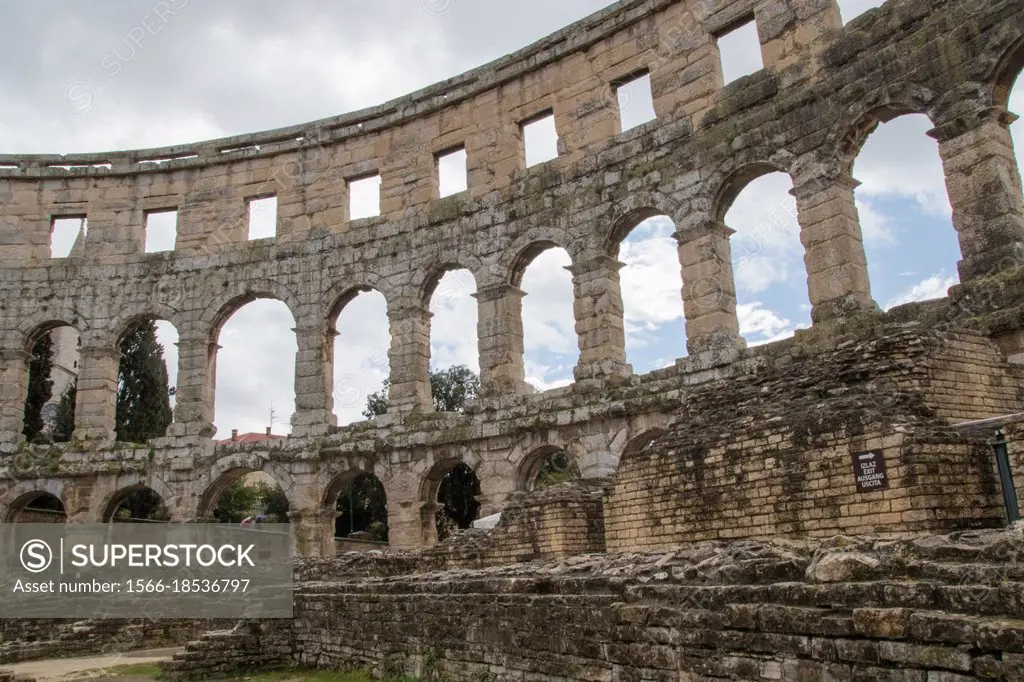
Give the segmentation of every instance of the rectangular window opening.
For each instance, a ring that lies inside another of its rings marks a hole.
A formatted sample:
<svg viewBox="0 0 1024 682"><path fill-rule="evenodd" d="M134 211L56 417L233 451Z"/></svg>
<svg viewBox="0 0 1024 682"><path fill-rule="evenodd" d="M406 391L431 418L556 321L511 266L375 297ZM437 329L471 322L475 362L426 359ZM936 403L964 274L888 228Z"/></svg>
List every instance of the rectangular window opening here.
<svg viewBox="0 0 1024 682"><path fill-rule="evenodd" d="M160 209L145 213L145 253L153 253L171 251L175 250L177 231L177 223L178 213L176 209Z"/></svg>
<svg viewBox="0 0 1024 682"><path fill-rule="evenodd" d="M612 85L618 107L620 120L620 130L624 132L657 118L654 108L650 77L649 73L643 73L623 80Z"/></svg>
<svg viewBox="0 0 1024 682"><path fill-rule="evenodd" d="M372 176L348 180L349 194L349 220L356 220L375 217L380 215L380 198L381 176L379 174Z"/></svg>
<svg viewBox="0 0 1024 682"><path fill-rule="evenodd" d="M526 168L531 167L535 165L549 161L558 157L558 136L553 112L545 112L520 124L524 141Z"/></svg>
<svg viewBox="0 0 1024 682"><path fill-rule="evenodd" d="M438 176L439 197L446 197L466 191L468 187L467 166L467 153L464 147L460 147L436 154L436 164Z"/></svg>
<svg viewBox="0 0 1024 682"><path fill-rule="evenodd" d="M763 60L756 22L752 17L747 22L732 29L726 33L716 37L720 55L723 80L723 84L727 84L745 76L755 73L763 68Z"/></svg>
<svg viewBox="0 0 1024 682"><path fill-rule="evenodd" d="M844 26L857 17L870 10L879 7L884 4L885 0L838 0L840 12Z"/></svg>
<svg viewBox="0 0 1024 682"><path fill-rule="evenodd" d="M87 232L87 220L83 215L74 217L54 217L51 224L50 245L51 258L59 259L71 256L76 247L83 243Z"/></svg>
<svg viewBox="0 0 1024 682"><path fill-rule="evenodd" d="M248 220L249 224L248 239L253 240L276 237L277 221L277 196L268 196L266 197L256 197L248 199Z"/></svg>

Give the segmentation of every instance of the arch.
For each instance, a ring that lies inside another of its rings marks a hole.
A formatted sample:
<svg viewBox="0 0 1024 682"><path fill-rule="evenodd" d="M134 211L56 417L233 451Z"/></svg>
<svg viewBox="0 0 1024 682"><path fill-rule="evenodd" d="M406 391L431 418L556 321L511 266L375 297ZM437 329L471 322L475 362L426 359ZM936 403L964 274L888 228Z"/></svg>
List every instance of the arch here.
<svg viewBox="0 0 1024 682"><path fill-rule="evenodd" d="M108 513L115 509L121 497L126 491L130 492L141 489L147 489L153 491L161 500L169 512L176 510L176 506L179 501L177 494L167 484L164 480L157 476L147 476L140 473L130 473L115 477L109 486L104 484L100 490L105 492L99 493L90 500L90 510L95 522L104 523L109 522Z"/></svg>
<svg viewBox="0 0 1024 682"><path fill-rule="evenodd" d="M451 518L451 506L460 507L454 521L459 528L468 528L479 512L480 504L477 498L481 495L480 482L475 470L461 459L448 458L437 462L425 475L421 484L421 498L423 502L423 530L437 532L444 524L441 517ZM454 506L441 499L445 492L446 482L457 480L461 484L463 479L468 479L468 486L460 486L459 495Z"/></svg>
<svg viewBox="0 0 1024 682"><path fill-rule="evenodd" d="M1007 49L997 64L992 82L992 102L997 106L1008 108L1010 97L1015 84L1020 75L1024 70L1024 36L1021 37Z"/></svg>
<svg viewBox="0 0 1024 682"><path fill-rule="evenodd" d="M609 230L604 238L602 251L611 257L618 257L620 244L639 224L650 218L663 215L669 217L674 224L678 224L682 208L677 200L659 192L640 191L628 194L622 201L616 203Z"/></svg>
<svg viewBox="0 0 1024 682"><path fill-rule="evenodd" d="M933 124L937 117L932 109L936 102L936 94L927 88L913 84L902 83L884 87L851 105L828 134L821 148L831 155L823 160L832 172L852 175L853 164L870 134L881 124L907 114L925 114Z"/></svg>
<svg viewBox="0 0 1024 682"><path fill-rule="evenodd" d="M767 162L754 162L740 167L724 176L718 186L714 199L713 219L718 222L725 222L725 217L743 191L752 183L762 177L777 172L788 174L788 170L775 163Z"/></svg>
<svg viewBox="0 0 1024 682"><path fill-rule="evenodd" d="M48 441L66 442L71 438L74 427L74 390L79 372L80 352L83 334L78 328L58 320L51 319L34 326L24 337L26 345L23 350L30 356L25 360L27 372L24 397L23 435L30 439L43 437ZM48 381L49 395L44 401L39 389ZM49 372L44 375L47 353L49 366ZM70 410L64 400L66 393L71 402Z"/></svg>
<svg viewBox="0 0 1024 682"><path fill-rule="evenodd" d="M113 330L112 341L115 345L122 340L124 336L141 323L152 321L155 322L162 321L170 323L176 329L180 329L178 312L168 306L158 303L153 303L147 307L147 311L138 311L119 314L111 323L109 328Z"/></svg>
<svg viewBox="0 0 1024 682"><path fill-rule="evenodd" d="M568 249L552 241L542 240L533 242L521 249L509 268L510 279L509 283L516 287L521 285L523 275L528 267L543 253L552 249L564 249L568 254ZM570 252L570 259L574 262L575 260Z"/></svg>
<svg viewBox="0 0 1024 682"><path fill-rule="evenodd" d="M9 505L4 519L5 523L64 523L68 520L65 505L59 496L46 490L36 490L23 493L16 497Z"/></svg>
<svg viewBox="0 0 1024 682"><path fill-rule="evenodd" d="M567 449L551 444L538 447L531 451L521 462L517 475L517 490L524 491L531 491L536 489L539 478L548 464L555 473L566 473L566 481L581 477L578 463Z"/></svg>
<svg viewBox="0 0 1024 682"><path fill-rule="evenodd" d="M488 279L488 283L495 279L514 286L519 286L523 272L538 255L551 248L562 248L568 253L572 262L576 262L587 247L582 240L574 240L564 231L557 228L536 227L526 230L503 249L497 263L497 273L492 265L491 274L500 274L500 277Z"/></svg>
<svg viewBox="0 0 1024 682"><path fill-rule="evenodd" d="M453 272L466 271L476 280L476 275L472 269L453 259L442 263L435 264L428 267L426 273L417 286L419 294L418 302L425 307L429 307L437 288L445 276Z"/></svg>
<svg viewBox="0 0 1024 682"><path fill-rule="evenodd" d="M204 487L196 509L196 518L202 519L211 518L221 495L231 484L250 473L261 472L270 477L284 493L291 503L289 493L295 485L287 468L255 453L249 453L235 453L217 460L204 480Z"/></svg>
<svg viewBox="0 0 1024 682"><path fill-rule="evenodd" d="M361 469L352 469L337 476L328 487L324 497L325 510L336 512L334 537L349 537L359 533L370 534L364 539L386 542L388 538L387 494L383 484L373 472Z"/></svg>
<svg viewBox="0 0 1024 682"><path fill-rule="evenodd" d="M119 329L116 342L119 350L118 385L116 396L116 428L118 441L142 443L166 435L166 430L173 422L174 392L170 389L176 385L178 360L177 348L160 338L169 334L179 339L177 328L170 322L149 314L131 316L127 325ZM164 374L155 368L158 359L163 364ZM166 411L164 402L156 398L162 391L166 400ZM156 342L156 350L150 345L151 339ZM126 363L127 358L135 361Z"/></svg>
<svg viewBox="0 0 1024 682"><path fill-rule="evenodd" d="M867 272L873 298L883 310L910 302L945 297L949 288L957 283L962 258L961 237L954 226L947 166L940 153L940 143L931 135L935 119L924 113L902 113L882 123L876 120L868 137L858 141L859 147L849 171L857 184L852 196L860 221Z"/></svg>
<svg viewBox="0 0 1024 682"><path fill-rule="evenodd" d="M475 373L479 373L478 305L476 294L478 290L476 278L470 270L464 268L457 270L447 270L432 288L427 306L431 315L430 334L430 369L432 374L452 367L465 366ZM434 400L438 410L453 409L458 405L443 406L440 401Z"/></svg>
<svg viewBox="0 0 1024 682"><path fill-rule="evenodd" d="M368 403L369 396L382 390L390 374L391 325L388 315L389 303L385 295L378 289L368 286L348 287L337 298L328 317L328 327L324 333L328 335L325 351L325 360L332 384L332 396L333 412L340 426L364 419L363 411ZM348 324L354 318L359 324Z"/></svg>
<svg viewBox="0 0 1024 682"><path fill-rule="evenodd" d="M208 356L208 365L211 378L214 420L221 438L232 428L262 433L267 426L273 427L277 424L289 425L296 406L296 360L299 350L299 337L295 330L300 319L287 303L278 298L262 296L233 298L222 311L215 325ZM259 325L259 333L254 333L255 325ZM224 380L231 376L230 385ZM265 333L274 330L282 333Z"/></svg>
<svg viewBox="0 0 1024 682"><path fill-rule="evenodd" d="M166 522L170 520L170 514L167 505L166 499L150 487L142 483L137 483L120 489L111 495L103 507L102 514L102 522Z"/></svg>
<svg viewBox="0 0 1024 682"><path fill-rule="evenodd" d="M629 440L623 450L622 456L627 456L646 449L663 437L668 433L666 429L657 427L646 430Z"/></svg>
<svg viewBox="0 0 1024 682"><path fill-rule="evenodd" d="M325 318L328 326L332 327L337 324L338 318L347 306L362 294L371 293L378 293L384 298L386 305L388 302L387 297L377 283L367 283L358 285L344 284L335 285L323 299L327 302ZM373 280L379 280L375 276Z"/></svg>
<svg viewBox="0 0 1024 682"><path fill-rule="evenodd" d="M258 300L269 299L280 301L288 308L293 320L298 320L302 306L298 296L287 287L274 280L255 280L227 286L222 294L215 298L212 304L205 308L200 321L201 326L208 330L210 341L215 343L224 324L236 313L246 305Z"/></svg>

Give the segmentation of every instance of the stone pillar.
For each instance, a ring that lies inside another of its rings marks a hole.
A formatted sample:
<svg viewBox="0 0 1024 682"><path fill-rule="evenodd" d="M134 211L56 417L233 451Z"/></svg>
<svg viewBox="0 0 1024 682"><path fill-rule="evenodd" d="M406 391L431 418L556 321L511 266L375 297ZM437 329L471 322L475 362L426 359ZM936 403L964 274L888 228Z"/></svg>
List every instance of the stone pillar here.
<svg viewBox="0 0 1024 682"><path fill-rule="evenodd" d="M1021 181L1015 158L1009 126L1017 117L1001 107L993 107L959 117L929 132L939 143L939 150L943 163L948 193L953 210L953 222L959 238L962 259L958 265L961 282L991 276L1006 268L1020 265L1024 252L1024 202L1021 191Z"/></svg>
<svg viewBox="0 0 1024 682"><path fill-rule="evenodd" d="M183 332L178 343L178 372L174 421L169 430L170 435L211 438L216 431L213 424L216 368L216 353L219 348L216 344L209 342L207 334L186 336Z"/></svg>
<svg viewBox="0 0 1024 682"><path fill-rule="evenodd" d="M297 349L295 371L295 411L292 417L292 436L324 436L338 422L333 412L332 369L333 339L336 333L328 329L324 322L296 327Z"/></svg>
<svg viewBox="0 0 1024 682"><path fill-rule="evenodd" d="M474 296L478 302L478 341L480 368L481 394L485 396L514 395L530 393L530 386L525 382L522 301L524 294L519 288L505 283L478 291Z"/></svg>
<svg viewBox="0 0 1024 682"><path fill-rule="evenodd" d="M287 512L292 534L294 555L310 558L329 558L335 556L334 545L334 525L337 514L336 510L320 508Z"/></svg>
<svg viewBox="0 0 1024 682"><path fill-rule="evenodd" d="M621 295L619 271L624 265L615 258L605 255L600 255L589 260L575 263L567 269L573 274L575 327L580 351L579 361L574 370L575 380L599 379L612 376L627 377L632 374L632 367L626 362L622 299Z"/></svg>
<svg viewBox="0 0 1024 682"><path fill-rule="evenodd" d="M736 295L731 258L730 237L734 232L723 223L716 221L705 221L690 228L677 231L675 235L679 243L678 254L682 270L682 292L688 351L692 357L711 352L732 351L746 346L740 334L736 307Z"/></svg>
<svg viewBox="0 0 1024 682"><path fill-rule="evenodd" d="M877 311L878 307L872 299L861 230L853 191L860 183L846 174L833 178L813 178L790 191L796 200L807 278L812 322L817 323L861 312Z"/></svg>
<svg viewBox="0 0 1024 682"><path fill-rule="evenodd" d="M424 520L421 515L422 502L416 501L396 502L388 498L388 530L389 546L396 550L409 550L431 545L425 540ZM433 531L433 516L430 516L429 530ZM434 536L436 541L436 530Z"/></svg>
<svg viewBox="0 0 1024 682"><path fill-rule="evenodd" d="M402 308L388 309L392 342L389 351L390 371L389 410L393 413L428 412L433 411L429 375L430 347L430 311L423 306L410 306Z"/></svg>
<svg viewBox="0 0 1024 682"><path fill-rule="evenodd" d="M82 344L80 351L80 358L75 411L75 429L73 435L73 440L113 441L115 437L115 420L117 385L120 356L119 350L113 347Z"/></svg>
<svg viewBox="0 0 1024 682"><path fill-rule="evenodd" d="M0 452L13 452L21 441L24 422L24 412L29 380L29 365L33 355L23 350L5 350L0 353L0 403Z"/></svg>

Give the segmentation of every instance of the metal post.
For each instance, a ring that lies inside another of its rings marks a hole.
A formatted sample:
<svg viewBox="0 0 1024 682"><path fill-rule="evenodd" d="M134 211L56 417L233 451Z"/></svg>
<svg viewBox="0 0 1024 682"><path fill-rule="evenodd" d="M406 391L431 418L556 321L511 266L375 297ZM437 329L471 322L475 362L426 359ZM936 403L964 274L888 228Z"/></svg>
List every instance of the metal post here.
<svg viewBox="0 0 1024 682"><path fill-rule="evenodd" d="M996 430L994 440L990 442L995 453L1004 504L1008 521L1011 524L1020 520L1020 512L1009 459L1007 444L1002 428Z"/></svg>

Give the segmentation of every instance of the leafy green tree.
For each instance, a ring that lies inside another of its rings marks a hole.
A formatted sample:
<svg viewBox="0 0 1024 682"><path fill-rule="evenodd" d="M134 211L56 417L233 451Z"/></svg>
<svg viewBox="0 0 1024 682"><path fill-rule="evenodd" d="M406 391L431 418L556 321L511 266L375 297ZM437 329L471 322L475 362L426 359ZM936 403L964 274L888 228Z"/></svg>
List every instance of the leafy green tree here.
<svg viewBox="0 0 1024 682"><path fill-rule="evenodd" d="M265 515L271 518L272 522L279 523L289 523L288 517L289 505L287 497L282 489L278 486L273 486L266 483L259 483L256 487L261 506Z"/></svg>
<svg viewBox="0 0 1024 682"><path fill-rule="evenodd" d="M65 442L70 441L74 430L75 414L75 408L77 393L77 381L74 381L67 387L62 395L55 414L55 420L53 432L53 438L54 442Z"/></svg>
<svg viewBox="0 0 1024 682"><path fill-rule="evenodd" d="M377 478L369 474L362 474L353 480L339 495L335 508L339 513L335 523L335 537L346 537L356 532L369 532L374 540L386 542L388 538L388 521L385 489Z"/></svg>
<svg viewBox="0 0 1024 682"><path fill-rule="evenodd" d="M214 521L221 523L239 523L246 517L251 515L261 502L258 491L255 487L245 485L243 479L238 479L227 486L221 494L217 502L217 506L213 513Z"/></svg>
<svg viewBox="0 0 1024 682"><path fill-rule="evenodd" d="M53 364L53 345L50 333L45 333L39 337L34 346L29 368L28 394L24 406L23 433L29 441L33 440L43 431L44 423L42 416L42 409L52 396L53 386L51 375Z"/></svg>
<svg viewBox="0 0 1024 682"><path fill-rule="evenodd" d="M173 419L169 397L167 370L162 348L157 341L155 323L150 320L136 326L124 336L120 344L121 360L119 368L116 414L116 431L118 440L126 442L143 443L152 438L162 436Z"/></svg>
<svg viewBox="0 0 1024 682"><path fill-rule="evenodd" d="M436 514L438 539L443 539L457 529L468 529L477 518L480 506L476 498L481 492L479 479L471 468L460 462L443 477L438 489L438 501L441 505Z"/></svg>
<svg viewBox="0 0 1024 682"><path fill-rule="evenodd" d="M466 365L456 365L444 370L435 370L430 373L431 390L434 408L439 412L461 412L468 401L476 397L479 391L479 377ZM390 386L390 379L385 379L381 390L368 396L367 405L362 414L368 419L385 414L388 409L388 393Z"/></svg>

